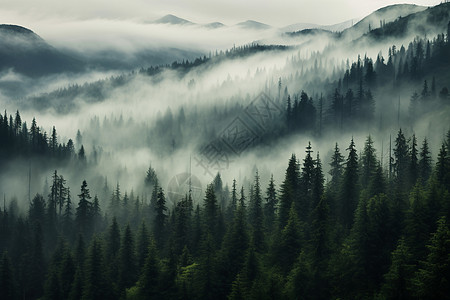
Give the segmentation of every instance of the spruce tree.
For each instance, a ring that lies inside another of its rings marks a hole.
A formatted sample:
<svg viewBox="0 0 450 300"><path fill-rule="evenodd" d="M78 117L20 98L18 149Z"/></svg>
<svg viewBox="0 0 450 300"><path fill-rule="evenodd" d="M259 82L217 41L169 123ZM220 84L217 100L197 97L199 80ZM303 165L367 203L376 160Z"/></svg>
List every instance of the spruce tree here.
<svg viewBox="0 0 450 300"><path fill-rule="evenodd" d="M264 206L265 228L270 232L274 229L273 227L274 225L276 214L278 203L277 193L272 173L266 192L266 196Z"/></svg>
<svg viewBox="0 0 450 300"><path fill-rule="evenodd" d="M428 143L426 138L424 138L422 145L418 166L419 170L419 177L422 183L423 183L427 182L431 174L432 168L432 161L429 148Z"/></svg>
<svg viewBox="0 0 450 300"><path fill-rule="evenodd" d="M91 204L89 200L91 198L89 190L87 186L86 180L83 180L81 187L81 191L78 196L80 200L79 201L78 206L76 210L76 216L75 221L77 228L78 232L88 237L88 232L90 231L91 221L91 215L90 211L91 207Z"/></svg>
<svg viewBox="0 0 450 300"><path fill-rule="evenodd" d="M265 248L263 216L262 199L258 171L256 171L254 187L253 192L253 200L249 208L249 221L251 228L251 239L252 245L258 253L261 253Z"/></svg>
<svg viewBox="0 0 450 300"><path fill-rule="evenodd" d="M358 158L353 138L348 149L349 153L348 157L346 161L346 166L344 171L339 203L340 216L340 220L345 229L349 230L353 222L353 217L357 204L359 194L358 175Z"/></svg>
<svg viewBox="0 0 450 300"><path fill-rule="evenodd" d="M163 247L165 235L167 218L166 212L167 210L165 196L162 188L159 187L155 209L155 217L154 221L153 234L158 247Z"/></svg>
<svg viewBox="0 0 450 300"><path fill-rule="evenodd" d="M127 225L122 239L121 246L119 251L118 260L118 285L119 293L123 293L125 289L129 288L134 285L137 279L138 272L137 271L136 258L134 241L132 232L129 225Z"/></svg>
<svg viewBox="0 0 450 300"><path fill-rule="evenodd" d="M86 260L86 264L84 274L84 279L83 292L82 299L110 299L111 295L111 291L110 287L107 282L105 274L105 270L103 257L101 243L99 239L95 237L92 241Z"/></svg>
<svg viewBox="0 0 450 300"><path fill-rule="evenodd" d="M417 273L416 282L417 295L422 298L435 299L447 299L450 294L450 288L449 284L450 280L450 230L445 217L443 217L438 220L437 232L432 235L428 249L428 254L426 259Z"/></svg>
<svg viewBox="0 0 450 300"><path fill-rule="evenodd" d="M284 228L288 221L290 209L294 200L297 196L298 192L299 172L297 161L295 154L292 154L291 158L290 158L288 167L286 171L285 178L281 185L280 198L280 203L278 217L278 221L280 230Z"/></svg>
<svg viewBox="0 0 450 300"><path fill-rule="evenodd" d="M414 266L411 254L407 246L404 238L401 238L396 248L392 253L391 265L388 272L384 276L384 282L381 288L381 297L388 299L409 299L413 298L414 292L412 281L414 274Z"/></svg>

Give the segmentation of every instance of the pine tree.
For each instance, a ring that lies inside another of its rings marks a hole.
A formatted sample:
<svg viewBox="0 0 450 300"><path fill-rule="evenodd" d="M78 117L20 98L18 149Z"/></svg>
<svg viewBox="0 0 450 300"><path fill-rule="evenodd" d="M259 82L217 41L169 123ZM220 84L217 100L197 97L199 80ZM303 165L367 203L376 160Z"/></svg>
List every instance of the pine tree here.
<svg viewBox="0 0 450 300"><path fill-rule="evenodd" d="M342 176L343 172L344 157L341 154L337 142L335 145L334 152L331 159L330 165L330 169L329 173L332 177L330 183L331 189L335 190L339 187L340 183L340 180Z"/></svg>
<svg viewBox="0 0 450 300"><path fill-rule="evenodd" d="M409 248L411 253L416 260L419 260L424 258L426 250L425 245L429 237L430 230L429 225L429 220L428 220L430 213L427 206L426 197L425 193L421 186L418 184L413 189L410 194L409 200L410 206L406 213L405 220L405 229L406 233L405 240Z"/></svg>
<svg viewBox="0 0 450 300"><path fill-rule="evenodd" d="M215 237L214 233L216 233L217 228L217 224L218 208L217 199L214 191L214 187L211 183L207 187L205 194L204 203L204 208L205 232L209 232Z"/></svg>
<svg viewBox="0 0 450 300"><path fill-rule="evenodd" d="M154 221L153 234L158 247L162 247L164 243L164 239L165 235L167 218L166 212L167 210L165 196L162 188L160 186L158 191L156 204L155 211L156 215Z"/></svg>
<svg viewBox="0 0 450 300"><path fill-rule="evenodd" d="M245 257L245 254L249 245L249 238L246 217L245 206L239 205L234 218L224 238L221 256L221 269L219 273L222 275L224 284L232 280L241 269L243 265Z"/></svg>
<svg viewBox="0 0 450 300"><path fill-rule="evenodd" d="M159 285L160 271L160 267L158 261L156 247L155 242L151 241L149 246L148 253L145 263L144 268L139 279L138 285L142 298L153 298L158 299L160 296Z"/></svg>
<svg viewBox="0 0 450 300"><path fill-rule="evenodd" d="M410 186L414 186L417 181L419 177L418 155L417 146L417 140L415 136L415 134L413 134L411 144L410 158L409 171L409 181Z"/></svg>
<svg viewBox="0 0 450 300"><path fill-rule="evenodd" d="M360 176L362 188L367 188L373 175L374 175L377 165L378 165L376 157L376 151L373 145L373 141L370 135L366 139L363 152L361 156L361 178Z"/></svg>
<svg viewBox="0 0 450 300"><path fill-rule="evenodd" d="M277 194L273 177L273 174L272 174L266 191L266 195L264 207L265 227L269 232L273 230L276 214L278 203Z"/></svg>
<svg viewBox="0 0 450 300"><path fill-rule="evenodd" d="M449 171L450 167L450 161L448 158L448 152L445 145L445 142L443 142L438 155L436 166L436 171L437 179L440 184L447 187L450 179L450 175Z"/></svg>
<svg viewBox="0 0 450 300"><path fill-rule="evenodd" d="M431 166L432 162L430 153L427 140L425 137L424 139L420 153L419 164L418 162L419 173L419 177L422 183L425 183L429 178L431 174L432 167Z"/></svg>
<svg viewBox="0 0 450 300"><path fill-rule="evenodd" d="M319 154L318 152L317 155L315 162L315 166L313 170L312 171L312 190L311 194L312 198L310 210L312 212L318 205L322 198L324 191L324 176L322 170L322 166Z"/></svg>
<svg viewBox="0 0 450 300"><path fill-rule="evenodd" d="M375 172L371 177L368 189L368 195L370 198L372 197L386 192L386 181L381 164L379 162L378 165L375 170Z"/></svg>
<svg viewBox="0 0 450 300"><path fill-rule="evenodd" d="M138 272L137 271L135 251L134 242L133 236L129 225L127 225L124 233L119 252L118 259L118 288L120 293L124 293L124 289L129 288L134 285L137 279Z"/></svg>
<svg viewBox="0 0 450 300"><path fill-rule="evenodd" d="M407 182L409 165L409 149L407 144L406 139L401 129L400 129L396 138L395 143L394 153L395 159L394 169L395 177L397 184L401 189L401 192L404 193L408 188Z"/></svg>
<svg viewBox="0 0 450 300"><path fill-rule="evenodd" d="M435 299L447 299L450 294L450 289L449 285L450 279L450 230L445 218L444 216L438 220L438 225L436 233L433 234L430 240L430 244L428 247L428 255L422 266L417 273L416 286L417 295L422 298Z"/></svg>
<svg viewBox="0 0 450 300"><path fill-rule="evenodd" d="M158 180L157 175L155 171L150 164L148 171L147 169L147 171L145 179L145 183L146 187L150 190L152 190L153 187L158 184Z"/></svg>
<svg viewBox="0 0 450 300"><path fill-rule="evenodd" d="M138 234L137 237L137 245L136 249L137 261L138 270L142 269L145 263L145 260L148 254L149 240L149 234L145 222L142 222L139 228Z"/></svg>
<svg viewBox="0 0 450 300"><path fill-rule="evenodd" d="M262 201L258 170L256 171L254 187L253 194L253 200L249 209L249 221L251 228L251 239L252 245L259 254L264 250L265 246L265 242L264 231Z"/></svg>
<svg viewBox="0 0 450 300"><path fill-rule="evenodd" d="M292 204L289 213L289 218L287 224L284 228L281 233L281 238L279 247L278 258L278 262L282 270L285 274L288 273L297 258L302 246L301 242L302 238L300 231L299 233L300 223L296 211L294 203Z"/></svg>
<svg viewBox="0 0 450 300"><path fill-rule="evenodd" d="M298 211L297 213L299 217L300 221L305 222L309 214L310 208L312 204L312 191L314 168L315 163L311 155L312 151L311 142L308 142L308 146L306 148L306 156L303 161L303 165L300 177L300 197L297 198L296 207Z"/></svg>
<svg viewBox="0 0 450 300"><path fill-rule="evenodd" d="M289 212L293 202L298 192L299 172L297 161L295 154L292 154L291 158L290 158L288 167L286 171L285 178L281 186L280 197L280 203L278 217L279 228L283 229L287 223L289 216Z"/></svg>
<svg viewBox="0 0 450 300"><path fill-rule="evenodd" d="M121 242L120 231L119 226L115 217L114 217L108 231L106 239L106 248L105 252L106 256L106 260L108 261L107 270L107 274L109 279L115 281L118 277L118 269L119 253L121 246Z"/></svg>
<svg viewBox="0 0 450 300"><path fill-rule="evenodd" d="M90 216L92 223L94 233L100 229L101 221L101 210L98 197L95 194L94 199L90 210L91 216Z"/></svg>
<svg viewBox="0 0 450 300"><path fill-rule="evenodd" d="M75 277L76 270L75 265L72 254L69 248L67 248L62 258L61 264L59 269L58 276L60 281L61 293L62 299L68 299L70 294L71 287Z"/></svg>
<svg viewBox="0 0 450 300"><path fill-rule="evenodd" d="M414 291L412 284L412 280L414 273L414 266L412 262L412 256L407 246L404 238L401 238L398 243L397 248L392 253L392 262L388 272L384 276L385 281L381 288L381 296L386 299L413 299Z"/></svg>
<svg viewBox="0 0 450 300"><path fill-rule="evenodd" d="M81 192L78 196L80 200L79 201L78 206L76 210L76 216L75 221L77 228L78 232L86 236L87 236L90 229L91 222L90 221L90 214L91 204L89 201L91 198L89 190L87 186L86 180L83 180L81 187Z"/></svg>
<svg viewBox="0 0 450 300"><path fill-rule="evenodd" d="M107 279L105 277L105 270L102 252L101 243L98 238L93 238L87 257L84 275L85 280L84 282L82 299L106 299L110 298L111 294L111 290L107 283Z"/></svg>
<svg viewBox="0 0 450 300"><path fill-rule="evenodd" d="M353 223L353 217L357 204L358 197L359 193L358 178L358 158L353 138L348 149L349 153L348 157L346 161L346 165L343 176L343 179L340 197L340 219L343 226L345 227L348 231Z"/></svg>

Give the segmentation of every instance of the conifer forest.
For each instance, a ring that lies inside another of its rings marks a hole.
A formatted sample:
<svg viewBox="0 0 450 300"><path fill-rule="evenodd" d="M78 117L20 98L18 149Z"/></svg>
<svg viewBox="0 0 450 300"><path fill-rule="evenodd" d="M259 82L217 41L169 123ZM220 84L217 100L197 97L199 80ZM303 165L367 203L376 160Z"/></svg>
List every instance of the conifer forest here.
<svg viewBox="0 0 450 300"><path fill-rule="evenodd" d="M89 9L81 11L70 4L74 17L69 17L55 0L40 0L46 8L22 10L22 1L0 5L0 13L5 16L0 32L0 299L431 299L450 299L450 4L446 1L429 4L396 4L394 0L343 22L350 15L337 9L335 19L317 19L317 24L296 22L310 21L306 13L290 14L287 0L282 0L272 15L266 8L248 10L234 0L212 13L206 2L192 10L184 7L188 20L165 12L183 15L183 11L151 1L154 11L144 17L144 4L134 0L126 8L114 3L108 9L96 0ZM236 23L225 7L243 8L236 17L260 19Z"/></svg>

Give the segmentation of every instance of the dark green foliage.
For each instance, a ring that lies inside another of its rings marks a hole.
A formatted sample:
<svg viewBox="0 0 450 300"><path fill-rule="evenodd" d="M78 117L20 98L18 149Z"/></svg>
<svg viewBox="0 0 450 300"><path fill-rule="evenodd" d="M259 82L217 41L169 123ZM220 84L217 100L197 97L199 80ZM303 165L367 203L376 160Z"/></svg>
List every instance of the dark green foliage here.
<svg viewBox="0 0 450 300"><path fill-rule="evenodd" d="M83 180L81 187L81 191L78 196L80 200L79 201L78 206L76 210L76 216L75 221L77 228L78 232L88 237L91 231L90 225L91 227L91 202L89 201L91 198L89 190L87 186L86 180Z"/></svg>
<svg viewBox="0 0 450 300"><path fill-rule="evenodd" d="M153 234L158 247L162 247L164 245L164 241L166 228L167 217L166 212L167 210L165 196L162 188L160 186L157 195L157 200L155 204L155 212L154 227Z"/></svg>
<svg viewBox="0 0 450 300"><path fill-rule="evenodd" d="M137 267L134 240L129 224L125 230L122 240L121 245L118 256L118 287L119 293L123 293L124 289L129 288L134 285L137 280L137 274L138 276Z"/></svg>
<svg viewBox="0 0 450 300"><path fill-rule="evenodd" d="M265 227L268 231L272 231L274 229L276 213L277 209L278 201L277 193L272 173L271 178L268 187L267 187L265 200L264 207L264 213Z"/></svg>
<svg viewBox="0 0 450 300"><path fill-rule="evenodd" d="M145 263L144 267L137 285L139 289L139 293L142 298L156 298L160 297L160 292L158 288L159 284L160 272L160 265L159 267L155 243L151 241L149 248L147 257Z"/></svg>
<svg viewBox="0 0 450 300"><path fill-rule="evenodd" d="M239 195L234 181L229 198L227 188L222 188L217 176L214 183L207 186L203 205L197 204L194 211L190 192L173 207L167 207L162 189L155 184L153 204L138 200L132 193L122 196L118 185L112 195L122 213L128 204L128 214L111 218L109 228L102 226L109 214L102 218L98 196L91 202L87 183L83 182L76 213L73 221L70 193L50 187L48 203L38 193L32 200L25 218L11 205L9 210L4 206L0 211L1 247L6 250L0 264L0 292L9 293L5 298L46 299L220 299L277 299L304 298L321 299L338 298L345 299L380 298L384 299L445 298L448 278L448 226L441 216L450 216L450 197L445 181L449 174L447 140L437 160L435 172L431 175L431 156L425 141L420 154L415 148L414 137L409 141L400 131L396 146L394 179L385 178L386 171L376 158L372 140L368 138L359 162L353 139L345 163L336 144L331 160L331 179L326 184L319 155L312 159L309 145L301 170L295 155L291 156L281 189L277 194L272 176L263 199L258 172L246 196L243 186ZM308 214L300 218L296 204L305 205ZM55 171L51 186L58 183L61 178ZM412 185L412 178L417 178L414 187L406 188L400 184ZM65 199L60 213L60 194ZM228 210L224 216L222 205L227 205ZM133 223L124 227L126 219ZM399 178L399 172L408 178ZM85 251L85 242L91 246ZM154 212L149 220L150 208ZM78 230L78 239L73 238Z"/></svg>
<svg viewBox="0 0 450 300"><path fill-rule="evenodd" d="M15 282L15 277L13 273L13 267L9 256L6 250L2 255L0 263L0 299L16 299L16 294L17 288Z"/></svg>
<svg viewBox="0 0 450 300"><path fill-rule="evenodd" d="M414 289L412 284L412 280L414 275L414 265L412 261L412 256L403 238L401 238L398 243L397 248L392 253L392 262L388 272L384 276L385 281L381 289L382 297L388 299L411 299L414 295Z"/></svg>
<svg viewBox="0 0 450 300"><path fill-rule="evenodd" d="M250 203L249 210L249 223L251 227L251 242L253 246L257 252L262 252L265 247L264 227L263 218L263 214L262 199L259 178L258 172L256 172L254 185L253 192L253 198Z"/></svg>
<svg viewBox="0 0 450 300"><path fill-rule="evenodd" d="M84 272L84 278L82 299L110 299L112 295L110 286L107 281L105 269L105 262L103 256L101 242L98 238L94 238L90 246L87 256L86 260L86 264Z"/></svg>
<svg viewBox="0 0 450 300"><path fill-rule="evenodd" d="M378 164L377 162L375 150L373 145L373 141L371 136L369 135L366 140L363 152L361 156L361 173L360 177L362 188L367 188L374 174Z"/></svg>
<svg viewBox="0 0 450 300"><path fill-rule="evenodd" d="M286 171L285 178L281 186L280 197L279 201L280 203L278 217L279 228L282 230L287 223L289 216L289 212L291 208L292 204L295 200L298 194L298 188L300 176L299 173L299 169L296 157L294 154L290 158L288 167Z"/></svg>
<svg viewBox="0 0 450 300"><path fill-rule="evenodd" d="M450 230L445 218L439 219L436 233L433 234L428 245L428 254L426 259L422 264L420 269L418 270L416 280L416 285L418 296L422 298L437 299L447 299L450 294Z"/></svg>
<svg viewBox="0 0 450 300"><path fill-rule="evenodd" d="M420 180L424 183L428 180L431 174L432 168L431 164L432 162L429 148L428 143L426 138L424 138L424 139L420 153L419 164L418 169L419 167L419 176Z"/></svg>
<svg viewBox="0 0 450 300"><path fill-rule="evenodd" d="M347 149L349 152L345 167L339 200L339 204L340 218L342 224L348 231L353 223L353 215L356 208L359 194L358 175L358 158L354 142L352 138L349 148Z"/></svg>
<svg viewBox="0 0 450 300"><path fill-rule="evenodd" d="M299 220L296 211L295 206L293 203L289 212L289 218L287 224L283 229L281 233L280 241L279 245L276 246L278 249L277 253L278 263L281 269L285 274L288 273L299 254L302 244L302 234Z"/></svg>

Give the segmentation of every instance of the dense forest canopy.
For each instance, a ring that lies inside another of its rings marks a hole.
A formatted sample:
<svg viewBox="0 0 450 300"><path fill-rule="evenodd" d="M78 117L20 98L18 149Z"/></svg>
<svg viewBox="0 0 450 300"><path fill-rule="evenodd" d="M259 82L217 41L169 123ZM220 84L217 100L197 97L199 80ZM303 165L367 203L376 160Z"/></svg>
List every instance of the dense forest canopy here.
<svg viewBox="0 0 450 300"><path fill-rule="evenodd" d="M342 30L328 30L326 26L287 32L251 20L232 27L217 24L204 26L170 15L150 25L193 34L233 33L252 36L252 42L203 53L194 49L168 49L158 60L142 48L122 58L112 49L102 52L79 52L53 47L29 29L13 25L0 25L0 105L0 196L0 299L402 299L447 299L450 294L450 3L442 3L430 8L397 4L379 10Z"/></svg>

